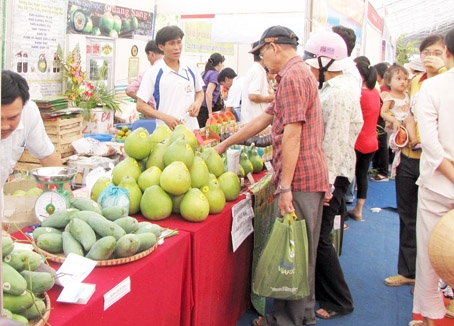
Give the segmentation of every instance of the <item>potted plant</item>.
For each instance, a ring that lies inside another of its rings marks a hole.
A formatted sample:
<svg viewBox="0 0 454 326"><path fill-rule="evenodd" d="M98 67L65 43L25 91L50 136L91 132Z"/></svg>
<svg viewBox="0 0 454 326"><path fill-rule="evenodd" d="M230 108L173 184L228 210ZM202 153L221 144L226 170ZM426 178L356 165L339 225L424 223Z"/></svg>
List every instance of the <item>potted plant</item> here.
<svg viewBox="0 0 454 326"><path fill-rule="evenodd" d="M121 111L119 105L119 101L115 99L115 95L114 90L108 90L106 86L102 81L92 82L86 80L86 74L83 70L81 64L81 57L79 44L76 44L74 50L69 52L64 59L63 52L60 45L57 50L57 54L62 66L63 78L66 88L64 94L68 99L70 103L76 107L83 109L82 115L86 121L90 121L92 117L92 113L91 110L95 108L102 108L109 111Z"/></svg>

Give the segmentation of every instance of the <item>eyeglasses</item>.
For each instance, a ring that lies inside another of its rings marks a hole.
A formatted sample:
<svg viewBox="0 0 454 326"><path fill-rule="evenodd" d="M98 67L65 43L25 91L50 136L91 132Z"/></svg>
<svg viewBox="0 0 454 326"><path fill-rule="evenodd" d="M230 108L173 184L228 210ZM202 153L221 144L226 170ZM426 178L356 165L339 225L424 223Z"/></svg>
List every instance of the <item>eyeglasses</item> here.
<svg viewBox="0 0 454 326"><path fill-rule="evenodd" d="M434 56L441 57L443 55L443 51L436 50L434 51L425 50L421 52L421 56L425 57L430 56Z"/></svg>
<svg viewBox="0 0 454 326"><path fill-rule="evenodd" d="M260 59L264 60L263 59L263 56L266 51L270 48L269 44L266 44L264 50L259 53L259 55Z"/></svg>

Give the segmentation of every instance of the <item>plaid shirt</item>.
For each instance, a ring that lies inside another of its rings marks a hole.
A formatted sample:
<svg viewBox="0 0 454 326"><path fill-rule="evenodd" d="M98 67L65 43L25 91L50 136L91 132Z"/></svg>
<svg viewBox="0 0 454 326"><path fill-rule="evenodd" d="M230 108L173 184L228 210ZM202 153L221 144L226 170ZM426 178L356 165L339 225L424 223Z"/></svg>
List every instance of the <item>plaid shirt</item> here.
<svg viewBox="0 0 454 326"><path fill-rule="evenodd" d="M273 143L273 161L274 173L272 181L275 186L279 185L282 168L282 143L284 125L299 122L303 123L302 131L300 137L300 148L295 150L294 154L299 155L292 183L292 190L296 192L323 192L329 190L328 173L326 159L322 147L324 132L322 112L318 95L318 84L311 72L307 68L305 63L300 56L294 56L284 67L276 77L279 82L274 101L266 108L266 113L274 115L272 127Z"/></svg>

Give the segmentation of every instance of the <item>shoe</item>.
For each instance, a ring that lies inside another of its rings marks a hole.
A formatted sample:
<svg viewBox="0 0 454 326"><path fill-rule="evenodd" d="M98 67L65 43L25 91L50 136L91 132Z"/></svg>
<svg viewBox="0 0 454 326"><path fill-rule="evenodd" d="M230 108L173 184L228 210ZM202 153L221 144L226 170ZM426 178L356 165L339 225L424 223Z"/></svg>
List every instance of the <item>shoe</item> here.
<svg viewBox="0 0 454 326"><path fill-rule="evenodd" d="M389 178L385 176L378 174L370 178L371 181L376 182L385 182L389 181Z"/></svg>
<svg viewBox="0 0 454 326"><path fill-rule="evenodd" d="M413 320L409 322L408 326L421 326L423 325L423 321L421 320Z"/></svg>
<svg viewBox="0 0 454 326"><path fill-rule="evenodd" d="M358 217L359 216L357 216L351 211L347 211L347 213L348 217L356 221L363 221L363 219Z"/></svg>
<svg viewBox="0 0 454 326"><path fill-rule="evenodd" d="M384 280L384 284L388 286L395 287L403 285L413 285L415 284L415 280L413 279L407 278L401 275L397 274L398 275L395 275L388 277Z"/></svg>
<svg viewBox="0 0 454 326"><path fill-rule="evenodd" d="M321 308L315 312L315 314L318 318L325 319L335 319L343 316L343 314L337 312L332 310L326 310L322 308ZM321 310L323 310L329 315L327 316L323 315L317 312Z"/></svg>

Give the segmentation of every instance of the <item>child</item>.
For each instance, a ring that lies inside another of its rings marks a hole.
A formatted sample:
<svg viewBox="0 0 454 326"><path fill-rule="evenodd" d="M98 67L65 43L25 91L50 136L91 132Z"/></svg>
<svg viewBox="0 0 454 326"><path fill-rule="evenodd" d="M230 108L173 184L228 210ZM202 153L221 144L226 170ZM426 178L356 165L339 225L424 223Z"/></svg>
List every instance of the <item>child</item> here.
<svg viewBox="0 0 454 326"><path fill-rule="evenodd" d="M409 76L407 71L404 67L394 64L388 68L384 76L385 83L391 91L383 95L383 103L380 116L387 122L387 128L392 129L393 132L397 132L402 124L407 130L410 143L413 151L420 151L421 147L420 143L417 139L416 134L416 127L415 120L410 109L409 97L407 93L408 81Z"/></svg>

